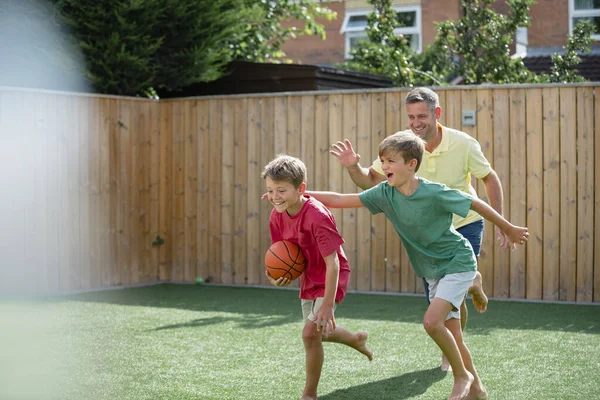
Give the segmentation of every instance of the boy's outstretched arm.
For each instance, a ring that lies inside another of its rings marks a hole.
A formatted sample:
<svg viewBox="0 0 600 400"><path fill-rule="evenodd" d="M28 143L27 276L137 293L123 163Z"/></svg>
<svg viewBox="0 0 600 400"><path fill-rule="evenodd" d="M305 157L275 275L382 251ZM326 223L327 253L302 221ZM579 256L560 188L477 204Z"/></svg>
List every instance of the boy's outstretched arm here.
<svg viewBox="0 0 600 400"><path fill-rule="evenodd" d="M520 244L523 245L528 240L529 234L527 227L519 227L512 224L485 202L477 198L473 198L470 208L501 229L506 235L511 243L512 250L516 249L516 244Z"/></svg>
<svg viewBox="0 0 600 400"><path fill-rule="evenodd" d="M332 208L360 208L364 206L359 197L357 193L351 194L342 194L334 192L320 191L306 191L305 193L315 198L321 202L327 207Z"/></svg>

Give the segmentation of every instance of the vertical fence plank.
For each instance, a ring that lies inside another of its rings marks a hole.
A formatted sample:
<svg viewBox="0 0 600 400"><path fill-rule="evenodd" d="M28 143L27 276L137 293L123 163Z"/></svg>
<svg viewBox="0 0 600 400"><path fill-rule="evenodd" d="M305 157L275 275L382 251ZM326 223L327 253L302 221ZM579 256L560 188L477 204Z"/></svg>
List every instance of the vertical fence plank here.
<svg viewBox="0 0 600 400"><path fill-rule="evenodd" d="M359 208L357 212L357 289L363 291L369 291L371 288L371 242L370 232L371 226L371 216L368 210L364 208ZM368 160L373 160L374 152L371 147L371 103L372 95L369 93L362 93L358 95L356 111L357 117L357 144L355 150L360 154L365 154Z"/></svg>
<svg viewBox="0 0 600 400"><path fill-rule="evenodd" d="M494 168L494 146L493 129L494 101L493 90L485 88L478 91L477 96L477 108L476 119L478 135L478 140L485 156ZM478 261L478 269L482 275L484 292L492 295L494 288L494 264L495 230L493 224L485 221L485 227L480 254ZM485 201L489 202L485 188L480 182L476 182L478 197Z"/></svg>
<svg viewBox="0 0 600 400"><path fill-rule="evenodd" d="M157 239L160 234L160 217L161 213L160 208L160 194L161 172L163 165L161 168L161 132L160 128L161 122L161 113L162 109L159 102L152 102L149 110L150 114L149 118L150 128L150 158L149 162L150 208L149 212L150 224L150 255L149 264L147 268L147 276L149 280L155 281L160 279L159 265L160 265L159 257L160 249L163 245L159 244Z"/></svg>
<svg viewBox="0 0 600 400"><path fill-rule="evenodd" d="M329 135L329 96L325 95L317 95L315 101L315 138L314 149L315 157L313 166L306 166L314 170L314 184L310 186L315 190L327 190L329 179L329 148L330 144Z"/></svg>
<svg viewBox="0 0 600 400"><path fill-rule="evenodd" d="M261 124L260 127L260 171L275 157L275 139L276 133L275 128L274 107L275 100L272 96L263 99L260 115ZM260 284L265 285L270 285L270 284L264 273L264 255L268 249L271 243L269 229L269 221L272 210L272 205L266 200L262 200L260 206L260 273ZM260 178L260 192L264 193L266 187L264 179Z"/></svg>
<svg viewBox="0 0 600 400"><path fill-rule="evenodd" d="M510 99L510 128L509 132L510 178L504 185L509 187L508 197L505 194L505 201L509 203L510 214L506 214L514 225L526 226L527 201L526 195L527 191L526 173L527 159L526 136L526 100L525 89L511 89L509 93ZM518 247L516 251L509 253L510 264L509 273L509 298L525 298L526 290L525 284L526 270L526 247Z"/></svg>
<svg viewBox="0 0 600 400"><path fill-rule="evenodd" d="M376 291L385 291L386 266L385 257L386 223L386 217L382 213L371 217L370 239L371 243L371 290ZM371 157L374 158L378 156L378 151L379 145L387 135L385 126L386 118L385 93L378 92L373 94L371 98L371 125L370 129L371 143Z"/></svg>
<svg viewBox="0 0 600 400"><path fill-rule="evenodd" d="M287 108L288 96L278 96L273 99L274 105L273 111L274 113L274 156L278 154L287 152Z"/></svg>
<svg viewBox="0 0 600 400"><path fill-rule="evenodd" d="M386 268L385 285L385 291L392 292L400 292L400 271L402 259L402 245L399 237L393 226L389 220L385 217L385 264ZM404 112L404 108L401 101L399 92L389 92L385 94L385 122L384 135L386 136L402 130L400 121L401 116Z"/></svg>
<svg viewBox="0 0 600 400"><path fill-rule="evenodd" d="M594 187L597 181L594 175L594 125L593 121L594 111L594 99L593 89L589 87L577 87L577 165L577 239L577 293L576 300L582 302L591 302L593 298L594 264L594 228L593 224L594 212Z"/></svg>
<svg viewBox="0 0 600 400"><path fill-rule="evenodd" d="M560 153L559 132L559 109L558 88L542 88L543 106L543 179L544 240L543 287L543 300L558 300L560 247L560 221L559 216L560 200L559 157Z"/></svg>
<svg viewBox="0 0 600 400"><path fill-rule="evenodd" d="M139 246L139 257L140 261L139 274L139 282L143 282L156 281L152 273L152 243L154 239L152 235L152 222L151 218L152 202L151 198L152 184L152 170L151 165L152 161L152 109L156 103L151 101L142 101L139 106L140 112L138 125L140 130L140 157L139 155L140 164L137 169L138 179L138 188L140 208L139 217L139 232L140 237Z"/></svg>
<svg viewBox="0 0 600 400"><path fill-rule="evenodd" d="M210 110L209 105L210 101L206 100L202 100L198 102L196 110L197 116L197 148L196 153L198 157L197 166L197 175L198 179L197 188L197 212L198 223L197 248L197 267L195 272L195 276L207 279L209 275L210 268L209 253L210 243L209 239L210 221L210 215L212 211L209 207L210 199L210 175L211 171L210 158Z"/></svg>
<svg viewBox="0 0 600 400"><path fill-rule="evenodd" d="M576 114L577 106L575 88L560 88L559 92L560 120L560 247L559 252L560 256L559 265L559 300L574 301L576 296L577 247L577 150L576 124L573 123L573 118Z"/></svg>
<svg viewBox="0 0 600 400"><path fill-rule="evenodd" d="M223 175L226 170L223 165L223 160L222 156L223 150L223 124L224 120L223 109L224 100L217 99L210 102L209 107L210 116L209 123L210 150L209 151L209 208L210 212L209 217L209 272L207 277L209 281L221 283L222 255L221 247L222 245L222 238L221 234L222 226L222 217Z"/></svg>
<svg viewBox="0 0 600 400"><path fill-rule="evenodd" d="M301 97L300 113L301 117L300 123L301 151L299 157L305 164L307 169L307 188L310 190L316 190L316 185L315 176L319 175L317 172L317 167L315 163L316 136L323 133L315 131L316 118L315 95L307 95ZM319 129L323 129L321 125Z"/></svg>
<svg viewBox="0 0 600 400"><path fill-rule="evenodd" d="M199 140L198 119L198 100L186 101L182 116L184 124L183 136L184 148L184 210L185 214L184 223L184 257L183 280L186 282L192 282L196 276L198 250L197 245L199 223L197 215L198 193L198 144Z"/></svg>
<svg viewBox="0 0 600 400"><path fill-rule="evenodd" d="M140 101L127 101L127 105L129 116L129 122L122 121L128 126L129 142L127 183L128 193L127 212L128 230L127 239L129 247L129 261L127 267L130 284L138 283L139 279L140 259L139 261L140 249L140 215L139 190L138 188L140 184L138 170L140 163L140 128L139 124L140 118Z"/></svg>
<svg viewBox="0 0 600 400"><path fill-rule="evenodd" d="M222 185L221 222L221 282L227 284L233 283L234 261L233 233L234 227L234 210L235 160L230 156L234 148L235 132L235 115L236 103L240 100L234 99L223 100L222 152L221 155L223 187Z"/></svg>
<svg viewBox="0 0 600 400"><path fill-rule="evenodd" d="M593 302L600 302L600 185L595 183L594 212L594 227L594 272L594 287ZM600 86L594 87L595 101L595 111L594 115L595 127L594 153L595 167L594 173L595 179L600 179L600 150Z"/></svg>
<svg viewBox="0 0 600 400"><path fill-rule="evenodd" d="M528 89L526 93L527 99L526 117L527 121L527 139L526 143L528 151L527 160L527 189L526 193L527 201L527 225L530 235L526 248L527 252L526 299L542 299L543 246L543 189L543 134L542 89L536 89Z"/></svg>
<svg viewBox="0 0 600 400"><path fill-rule="evenodd" d="M327 149L323 155L327 157L328 165L327 185L326 190L342 193L342 181L345 170L337 158L330 154L331 145L344 139L343 134L343 96L339 94L332 94L329 98L329 136L327 145ZM339 233L342 234L343 230L343 209L330 209L335 219ZM303 121L307 118L303 116Z"/></svg>
<svg viewBox="0 0 600 400"><path fill-rule="evenodd" d="M133 125L131 123L130 102L126 99L118 99L117 133L117 137L120 143L119 152L120 166L118 175L119 195L118 201L119 207L119 215L117 229L118 242L119 272L119 284L130 284L132 279L131 272L131 223L130 219L131 207L131 186L132 149L131 141Z"/></svg>
<svg viewBox="0 0 600 400"><path fill-rule="evenodd" d="M189 100L178 102L174 102L172 106L172 143L173 148L172 163L172 177L173 183L172 188L173 214L172 239L173 243L172 250L172 262L171 279L180 282L185 279L185 213L185 147L186 143L185 138L185 124L184 115L189 104Z"/></svg>
<svg viewBox="0 0 600 400"><path fill-rule="evenodd" d="M173 227L173 199L172 195L173 187L173 131L172 127L173 111L173 106L174 102L168 101L160 105L160 118L159 147L160 151L159 200L160 207L159 226L160 232L155 245L159 247L159 279L164 280L172 280ZM160 244L161 240L165 243Z"/></svg>
<svg viewBox="0 0 600 400"><path fill-rule="evenodd" d="M505 133L510 131L509 122L511 117L509 111L509 94L508 90L502 89L496 89L493 94L494 107L493 126L493 131L503 133L494 135L494 151L493 166L499 177L505 192L510 180L510 163L509 159L510 137ZM494 267L494 285L493 296L497 297L506 298L509 296L509 283L510 273L508 252L497 247L494 252L494 266L503 266L499 268ZM504 215L510 216L510 202L504 201ZM494 234L494 229L490 229L488 233Z"/></svg>
<svg viewBox="0 0 600 400"><path fill-rule="evenodd" d="M263 253L260 246L260 240L261 196L264 192L264 187L260 179L261 167L261 143L260 139L261 123L261 108L263 100L259 98L249 98L247 107L248 111L247 168L246 178L247 182L247 228L246 236L247 258L246 267L248 284L259 284L262 271L262 257Z"/></svg>
<svg viewBox="0 0 600 400"><path fill-rule="evenodd" d="M342 235L345 241L344 245L344 249L350 265L351 272L348 290L356 290L358 278L357 277L359 269L357 251L357 209L344 209L342 212ZM358 141L357 136L357 94L348 94L343 97L342 102L342 125L343 137L351 142L357 152ZM342 193L356 193L358 189L345 170L342 177ZM362 163L368 163L369 158L367 157Z"/></svg>
<svg viewBox="0 0 600 400"><path fill-rule="evenodd" d="M234 261L234 269L233 282L236 284L245 284L247 281L247 247L246 248L247 223L248 171L247 125L248 125L247 99L241 99L236 102L235 109L235 122L234 145L233 149L234 153L234 217L233 244L235 250Z"/></svg>
<svg viewBox="0 0 600 400"><path fill-rule="evenodd" d="M80 139L79 153L80 157L79 167L80 173L80 214L79 227L81 238L81 251L80 255L81 275L81 289L86 290L93 288L92 272L99 269L98 260L96 250L98 239L96 220L92 223L96 207L99 203L99 164L99 134L96 130L96 98L82 98L79 117L80 123L79 135Z"/></svg>

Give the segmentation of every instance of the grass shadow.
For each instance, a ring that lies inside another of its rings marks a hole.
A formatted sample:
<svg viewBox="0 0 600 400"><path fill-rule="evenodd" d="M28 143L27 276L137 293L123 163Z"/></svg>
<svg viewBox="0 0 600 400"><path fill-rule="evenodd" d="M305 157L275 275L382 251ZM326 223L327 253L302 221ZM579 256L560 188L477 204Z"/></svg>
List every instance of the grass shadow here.
<svg viewBox="0 0 600 400"><path fill-rule="evenodd" d="M413 398L418 395L424 394L431 385L445 378L448 372L441 371L439 367L430 369L411 372L395 377L338 390L319 397L320 400L338 400L359 399L396 400Z"/></svg>
<svg viewBox="0 0 600 400"><path fill-rule="evenodd" d="M97 302L124 305L181 309L203 312L217 312L243 314L249 318L247 327L260 327L263 322L270 325L295 321L301 319L298 291L249 287L233 287L213 285L192 285L163 284L159 285L121 290L112 290L62 296L53 299L60 301L68 300L72 301ZM484 335L496 329L546 330L553 331L580 332L596 334L600 333L600 305L583 305L501 301L491 300L486 313L480 314L474 311L468 299L470 310L467 331L472 335ZM427 305L424 296L403 296L348 293L336 316L347 319L396 321L421 324Z"/></svg>

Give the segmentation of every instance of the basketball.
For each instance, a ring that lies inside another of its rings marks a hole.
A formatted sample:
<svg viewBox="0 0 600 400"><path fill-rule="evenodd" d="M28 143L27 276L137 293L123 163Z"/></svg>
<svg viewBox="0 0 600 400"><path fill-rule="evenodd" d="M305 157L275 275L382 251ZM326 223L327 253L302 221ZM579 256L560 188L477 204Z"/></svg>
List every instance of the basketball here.
<svg viewBox="0 0 600 400"><path fill-rule="evenodd" d="M306 260L299 246L295 243L286 240L282 240L272 244L266 253L265 258L266 269L272 278L277 279L284 277L293 280L297 279L303 272L305 268Z"/></svg>

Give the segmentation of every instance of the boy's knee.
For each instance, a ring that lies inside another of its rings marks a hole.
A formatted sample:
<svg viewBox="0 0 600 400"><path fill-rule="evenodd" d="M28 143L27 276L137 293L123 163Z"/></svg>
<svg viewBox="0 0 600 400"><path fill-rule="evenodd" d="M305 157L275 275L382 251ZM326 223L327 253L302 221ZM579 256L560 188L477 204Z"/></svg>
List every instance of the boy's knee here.
<svg viewBox="0 0 600 400"><path fill-rule="evenodd" d="M426 317L423 321L423 326L426 332L430 335L434 334L436 332L442 330L440 329L445 329L443 322L433 320Z"/></svg>
<svg viewBox="0 0 600 400"><path fill-rule="evenodd" d="M303 330L302 333L302 338L305 343L310 343L316 341L321 341L321 333L316 329L316 325L312 321L308 321L305 325Z"/></svg>

